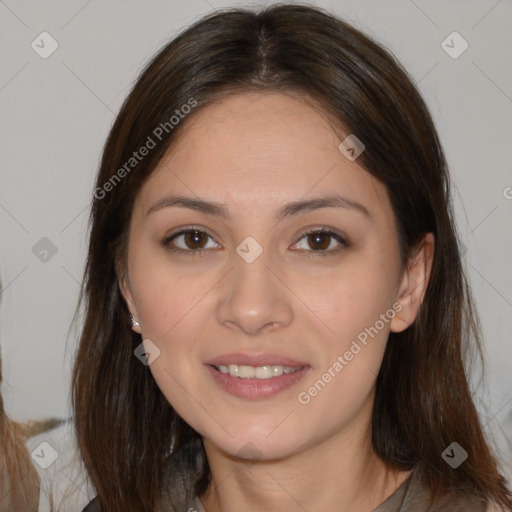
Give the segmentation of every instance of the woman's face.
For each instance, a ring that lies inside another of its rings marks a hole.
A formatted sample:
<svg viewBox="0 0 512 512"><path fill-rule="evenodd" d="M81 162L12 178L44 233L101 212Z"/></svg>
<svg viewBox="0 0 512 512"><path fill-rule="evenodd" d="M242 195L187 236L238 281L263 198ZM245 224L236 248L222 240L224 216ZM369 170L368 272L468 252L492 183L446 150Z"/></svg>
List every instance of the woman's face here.
<svg viewBox="0 0 512 512"><path fill-rule="evenodd" d="M376 379L390 329L401 330L407 326L397 317L398 303L408 284L400 275L399 247L394 216L385 186L337 149L341 141L323 115L298 99L283 94L247 93L228 97L197 112L140 191L132 214L127 263L127 278L122 283L123 294L138 322L150 354L156 345L160 352L149 368L163 394L185 421L215 446L231 455L247 454L264 459L281 458L345 434L351 430L366 431L370 421Z"/></svg>

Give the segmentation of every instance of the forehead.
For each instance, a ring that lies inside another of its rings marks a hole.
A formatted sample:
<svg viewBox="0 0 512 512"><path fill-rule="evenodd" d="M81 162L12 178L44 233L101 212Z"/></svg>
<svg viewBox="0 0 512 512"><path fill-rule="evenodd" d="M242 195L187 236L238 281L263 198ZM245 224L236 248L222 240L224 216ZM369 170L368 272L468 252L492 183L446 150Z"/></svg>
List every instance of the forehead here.
<svg viewBox="0 0 512 512"><path fill-rule="evenodd" d="M179 136L172 144L140 192L137 203L145 211L165 193L184 193L244 207L251 206L272 207L278 204L324 193L339 193L366 204L374 215L391 213L385 186L355 162L349 160L337 149L340 142L348 133L312 101L304 101L303 97L274 93L251 92L227 96L197 111L187 120Z"/></svg>

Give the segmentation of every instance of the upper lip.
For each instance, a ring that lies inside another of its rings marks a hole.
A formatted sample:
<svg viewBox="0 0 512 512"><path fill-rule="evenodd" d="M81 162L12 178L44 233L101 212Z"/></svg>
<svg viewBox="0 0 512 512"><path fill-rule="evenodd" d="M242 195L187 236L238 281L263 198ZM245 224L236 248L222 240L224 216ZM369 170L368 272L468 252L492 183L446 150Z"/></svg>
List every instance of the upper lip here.
<svg viewBox="0 0 512 512"><path fill-rule="evenodd" d="M223 365L228 366L232 364L251 366L257 367L262 366L278 365L296 368L308 366L308 364L281 355L265 353L256 353L252 354L248 353L232 353L215 357L205 362L204 364L216 366Z"/></svg>

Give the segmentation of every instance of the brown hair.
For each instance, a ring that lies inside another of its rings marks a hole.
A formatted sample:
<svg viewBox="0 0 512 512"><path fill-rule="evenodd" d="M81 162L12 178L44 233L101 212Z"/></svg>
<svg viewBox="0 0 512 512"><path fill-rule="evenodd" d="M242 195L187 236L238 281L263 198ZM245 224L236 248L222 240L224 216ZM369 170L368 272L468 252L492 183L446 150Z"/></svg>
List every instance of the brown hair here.
<svg viewBox="0 0 512 512"><path fill-rule="evenodd" d="M56 418L51 418L39 420L29 420L23 423L12 420L7 414L4 407L3 397L0 392L0 510L12 512L25 512L38 510L40 495L40 477L31 459L26 444L29 439L53 429L62 424L63 420ZM0 353L0 385L3 381L2 360ZM3 291L0 282L0 298ZM49 499L52 504L53 497L51 493Z"/></svg>
<svg viewBox="0 0 512 512"><path fill-rule="evenodd" d="M443 151L426 105L404 69L385 49L350 25L317 8L299 5L276 5L257 12L239 9L220 11L203 18L170 42L149 62L121 108L104 148L90 220L90 242L80 305L85 304L85 319L73 375L73 401L78 443L89 474L106 511L151 510L158 502L166 453L171 445L176 449L199 435L174 412L159 390L149 370L134 357L133 350L142 340L128 326L128 311L117 284L122 275L131 212L137 192L188 121L184 120L164 133L157 147L114 183L113 178L160 124L165 122L192 98L198 101L197 112L223 94L247 91L297 92L318 101L328 114L367 145L357 162L386 185L397 221L403 267L426 232L434 233L436 246L430 281L416 322L402 333L391 333L378 379L372 424L373 448L388 465L402 469L419 468L432 491L441 494L455 490L512 507L512 497L492 455L471 396L465 366L466 347L476 347L481 355L480 329L460 255L450 195L449 175ZM440 456L454 440L468 452L468 459L455 471ZM210 473L207 465L195 492L204 491Z"/></svg>
<svg viewBox="0 0 512 512"><path fill-rule="evenodd" d="M39 502L40 482L38 473L32 463L27 449L25 445L27 439L19 425L8 417L4 410L3 399L0 394L0 509L14 512L37 511ZM1 368L0 366L0 382L2 381Z"/></svg>
<svg viewBox="0 0 512 512"><path fill-rule="evenodd" d="M40 478L30 459L28 451L25 445L28 436L21 425L11 420L5 412L2 394L0 392L0 509L15 512L20 512L29 510L36 511L39 504ZM0 385L3 381L1 355L0 355ZM0 297L2 292L0 283Z"/></svg>

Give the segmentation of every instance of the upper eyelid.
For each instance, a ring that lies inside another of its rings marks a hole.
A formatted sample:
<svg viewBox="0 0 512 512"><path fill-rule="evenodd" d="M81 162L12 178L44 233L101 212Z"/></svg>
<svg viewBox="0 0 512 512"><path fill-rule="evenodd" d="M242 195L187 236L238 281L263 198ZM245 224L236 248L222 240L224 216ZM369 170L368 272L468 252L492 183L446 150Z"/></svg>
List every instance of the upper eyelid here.
<svg viewBox="0 0 512 512"><path fill-rule="evenodd" d="M196 231L207 234L209 236L213 239L216 237L205 228L194 226L185 226L187 227L179 228L175 231L164 237L163 240L169 240L173 238L191 231Z"/></svg>

